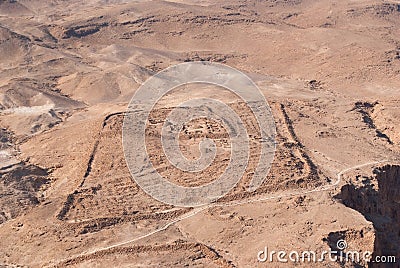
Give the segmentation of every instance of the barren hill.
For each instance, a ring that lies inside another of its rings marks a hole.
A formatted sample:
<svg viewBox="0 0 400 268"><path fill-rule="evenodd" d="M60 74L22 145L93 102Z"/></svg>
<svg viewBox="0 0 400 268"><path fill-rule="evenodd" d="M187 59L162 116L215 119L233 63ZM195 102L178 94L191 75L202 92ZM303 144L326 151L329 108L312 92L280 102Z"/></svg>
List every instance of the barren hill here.
<svg viewBox="0 0 400 268"><path fill-rule="evenodd" d="M349 249L396 256L398 263L387 266L362 261L347 263L345 267L398 267L400 254L399 217L400 161L400 3L396 1L361 0L357 1L267 0L203 1L134 1L112 0L70 1L9 0L0 3L0 267L57 267L265 267L257 259L258 252L266 246L272 250L334 250L338 239L345 239ZM191 177L171 165L158 144L163 120L178 103L192 97L215 97L227 102L249 125L251 153L249 165L241 182L224 197L209 206L197 208L183 208L164 204L147 195L133 180L125 161L122 143L124 113L133 94L149 77L174 64L196 61L218 62L234 67L251 77L263 93L271 108L277 130L275 159L266 180L256 192L247 192L246 187L257 163L259 143L251 114L244 104L220 88L193 86L178 88L159 102L152 112L146 139L151 160L156 170L178 184L191 186L209 182L222 172L229 157L226 153L229 141L224 129L213 123L202 121L188 123L182 136L182 150L187 157L198 157L198 140L203 137L214 137L220 156L200 177ZM312 263L313 267L343 267L341 262ZM274 263L275 267L293 267L293 263Z"/></svg>

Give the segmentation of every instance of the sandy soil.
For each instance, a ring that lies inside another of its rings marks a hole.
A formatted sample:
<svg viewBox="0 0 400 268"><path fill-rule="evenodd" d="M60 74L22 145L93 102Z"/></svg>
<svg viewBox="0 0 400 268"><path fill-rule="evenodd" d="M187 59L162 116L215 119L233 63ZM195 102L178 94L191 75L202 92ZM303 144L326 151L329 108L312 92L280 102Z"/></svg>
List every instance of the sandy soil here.
<svg viewBox="0 0 400 268"><path fill-rule="evenodd" d="M0 8L0 267L351 267L400 267L400 131L400 4L396 1L361 0L357 1L300 0L232 1L141 1L105 0L75 1L1 0ZM229 155L229 139L225 129L215 122L200 120L187 123L181 138L181 150L186 157L195 159L199 156L198 140L203 137L215 138L218 152L215 162L199 175L187 174L171 165L160 147L161 128L168 113L181 102L194 97L213 97L225 102L247 122L251 148L249 163L242 180L225 196L212 204L197 208L182 208L160 202L145 193L132 179L125 161L122 144L122 130L125 110L136 89L153 75L171 65L193 61L208 61L226 64L243 72L253 79L269 102L277 129L275 158L266 181L254 193L245 190L257 164L260 144L253 116L245 104L221 88L197 85L178 88L162 99L152 111L146 136L150 158L157 171L171 181L184 186L197 186L211 181L224 171ZM315 263L262 263L257 260L257 254L266 247L276 250L334 250L339 239L345 239L350 250L373 252L374 256L394 255L398 263L385 265L360 261L344 263L339 261Z"/></svg>

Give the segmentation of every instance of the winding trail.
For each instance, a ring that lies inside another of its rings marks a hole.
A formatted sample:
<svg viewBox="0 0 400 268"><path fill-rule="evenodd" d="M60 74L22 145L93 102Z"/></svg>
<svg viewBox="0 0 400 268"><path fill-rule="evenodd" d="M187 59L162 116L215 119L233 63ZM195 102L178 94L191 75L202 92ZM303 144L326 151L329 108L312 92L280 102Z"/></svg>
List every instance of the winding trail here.
<svg viewBox="0 0 400 268"><path fill-rule="evenodd" d="M97 248L87 252L74 256L74 257L62 260L57 263L62 263L71 260L85 256L94 254L102 251L106 251L112 249L132 243L151 236L163 231L167 229L174 224L184 220L192 217L205 210L209 208L215 207L219 207L234 206L239 205L259 202L271 200L281 198L297 196L299 195L312 193L330 190L339 185L342 180L343 175L349 171L368 166L382 163L389 162L389 160L383 160L381 161L374 161L354 166L344 169L337 174L337 180L332 184L316 188L317 189L303 191L299 191L277 195L275 196L261 197L253 199L240 201L235 201L223 204L214 203L204 206L196 208L189 212L167 223L161 227L154 230L146 234L137 237L127 241L115 244L105 247ZM56 263L45 267L53 267L58 265Z"/></svg>

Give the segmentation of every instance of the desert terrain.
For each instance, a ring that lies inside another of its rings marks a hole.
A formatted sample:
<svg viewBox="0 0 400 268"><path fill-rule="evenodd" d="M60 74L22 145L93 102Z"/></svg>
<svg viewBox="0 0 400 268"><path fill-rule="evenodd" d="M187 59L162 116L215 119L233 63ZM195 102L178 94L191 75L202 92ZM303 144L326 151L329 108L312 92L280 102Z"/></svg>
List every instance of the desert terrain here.
<svg viewBox="0 0 400 268"><path fill-rule="evenodd" d="M84 1L68 0L0 0L0 267L400 267L400 2L372 0L331 1L295 0L236 0L232 1L188 0L155 1L93 0ZM180 149L187 158L199 158L198 142L205 137L215 140L217 155L211 166L199 173L184 172L170 164L160 145L163 121L178 104L196 96L214 98L226 103L246 122L251 154L243 178L229 193L211 204L197 207L180 207L158 201L141 189L132 177L125 160L122 136L124 117L129 103L135 92L149 78L172 65L199 61L220 63L235 68L251 78L268 101L276 128L274 159L266 180L253 193L246 190L260 155L259 129L251 112L244 102L223 88L207 85L189 85L176 88L160 100L151 112L146 133L146 147L151 161L156 170L171 182L188 187L195 187L212 181L223 172L229 158L229 136L224 128L213 120L188 121L180 138ZM336 250L338 240L346 240L348 250L373 252L373 256L396 256L397 263L379 263L366 261L301 263L260 262L256 256L266 247L271 250L323 251Z"/></svg>

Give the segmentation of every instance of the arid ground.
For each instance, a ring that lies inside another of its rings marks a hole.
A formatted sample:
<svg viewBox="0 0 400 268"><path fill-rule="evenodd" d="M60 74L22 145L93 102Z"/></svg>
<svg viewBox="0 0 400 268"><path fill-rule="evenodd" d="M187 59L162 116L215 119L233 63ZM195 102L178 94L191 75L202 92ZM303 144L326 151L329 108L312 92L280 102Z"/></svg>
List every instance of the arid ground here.
<svg viewBox="0 0 400 268"><path fill-rule="evenodd" d="M220 0L175 0L168 1L78 0L0 0L0 267L395 267L400 267L400 7L399 1L357 0L342 1L284 0ZM127 106L135 92L149 77L172 65L194 61L211 61L234 67L249 76L261 90L270 106L276 124L276 151L272 167L264 183L254 193L245 190L257 164L260 142L257 125L247 105L222 88L200 85L190 85L177 88L158 102L150 116L146 133L147 148L152 163L158 172L174 183L185 186L197 186L211 181L223 172L229 158L229 135L217 122L202 119L188 122L181 136L180 148L186 157L195 159L199 156L198 141L205 137L214 139L219 153L212 164L200 174L185 173L170 164L160 145L160 134L164 119L179 103L194 96L215 98L226 103L247 123L251 150L249 162L242 180L225 196L210 205L195 208L167 205L146 194L134 181L126 164L122 143L122 127ZM364 261L301 263L260 262L256 256L266 247L271 251L322 251L337 250L337 240L346 240L347 250L372 252L374 256L397 256L397 263L381 264Z"/></svg>

